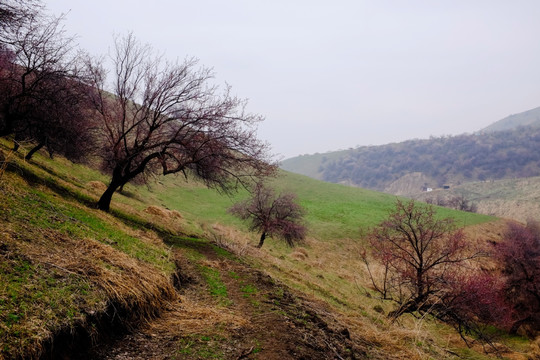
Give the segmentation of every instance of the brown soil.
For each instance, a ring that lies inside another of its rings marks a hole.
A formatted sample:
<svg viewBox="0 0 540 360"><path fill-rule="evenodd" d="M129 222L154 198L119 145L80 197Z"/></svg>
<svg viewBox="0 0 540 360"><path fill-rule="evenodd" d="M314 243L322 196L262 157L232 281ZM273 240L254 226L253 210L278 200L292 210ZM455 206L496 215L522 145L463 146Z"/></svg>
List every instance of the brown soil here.
<svg viewBox="0 0 540 360"><path fill-rule="evenodd" d="M141 359L266 359L270 360L299 359L357 359L365 357L360 344L354 344L347 329L338 322L326 305L320 302L302 297L236 258L220 254L209 243L197 249L204 257L190 261L182 249L174 250L179 271L176 281L179 289L178 300L170 303L168 308L161 317L128 335L94 349L89 358L106 360ZM209 282L205 277L204 268L219 272L222 283L226 288L226 296L211 295Z"/></svg>

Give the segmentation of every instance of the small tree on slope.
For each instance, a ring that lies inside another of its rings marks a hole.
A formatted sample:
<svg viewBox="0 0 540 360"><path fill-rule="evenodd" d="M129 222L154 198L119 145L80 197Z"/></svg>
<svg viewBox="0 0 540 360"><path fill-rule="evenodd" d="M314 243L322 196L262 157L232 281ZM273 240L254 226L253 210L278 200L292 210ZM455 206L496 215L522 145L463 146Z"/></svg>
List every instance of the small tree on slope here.
<svg viewBox="0 0 540 360"><path fill-rule="evenodd" d="M388 218L379 224L369 235L372 256L381 262L385 268L382 284L378 284L372 278L375 288L387 299L391 299L397 302L398 308L389 315L397 317L404 313L411 313L428 309L448 292L448 285L452 283L457 273L457 265L477 255L469 253L462 230L457 230L453 220L449 218L438 219L432 206L418 204L413 201L405 202L398 200L395 209L389 214ZM363 257L367 264L367 258L364 253Z"/></svg>
<svg viewBox="0 0 540 360"><path fill-rule="evenodd" d="M294 246L295 243L304 239L306 234L306 227L301 223L306 211L296 201L296 195L292 193L283 193L277 196L274 190L259 183L254 188L251 198L236 204L228 210L229 212L250 223L250 229L261 233L260 241L257 247L261 249L267 237L278 237L284 239L289 246Z"/></svg>

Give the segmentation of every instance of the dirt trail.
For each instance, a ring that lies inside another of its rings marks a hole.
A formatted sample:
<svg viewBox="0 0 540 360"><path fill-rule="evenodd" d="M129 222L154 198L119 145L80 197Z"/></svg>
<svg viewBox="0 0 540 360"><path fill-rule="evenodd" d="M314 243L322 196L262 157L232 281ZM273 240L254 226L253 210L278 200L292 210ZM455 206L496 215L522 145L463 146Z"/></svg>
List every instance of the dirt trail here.
<svg viewBox="0 0 540 360"><path fill-rule="evenodd" d="M296 359L359 359L364 357L360 348L351 341L348 330L337 322L326 305L294 295L289 289L238 259L207 243L197 247L197 255L195 259L182 249L175 249L176 260L179 270L179 299L172 302L160 318L113 342L95 349L90 358L104 360L145 359L263 359L273 360Z"/></svg>

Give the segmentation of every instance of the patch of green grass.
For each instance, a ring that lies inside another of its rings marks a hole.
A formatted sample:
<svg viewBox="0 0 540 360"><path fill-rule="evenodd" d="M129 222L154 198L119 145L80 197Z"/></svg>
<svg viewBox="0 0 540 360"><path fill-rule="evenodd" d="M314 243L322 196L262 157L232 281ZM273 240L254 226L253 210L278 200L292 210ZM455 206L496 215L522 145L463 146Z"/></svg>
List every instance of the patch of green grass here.
<svg viewBox="0 0 540 360"><path fill-rule="evenodd" d="M258 293L258 289L254 286L250 284L249 284L242 286L241 289L240 289L243 294L244 297L250 297L257 294Z"/></svg>
<svg viewBox="0 0 540 360"><path fill-rule="evenodd" d="M207 266L199 265L199 268L208 286L210 294L218 298L226 305L229 303L227 287L222 281L220 272L213 268Z"/></svg>
<svg viewBox="0 0 540 360"><path fill-rule="evenodd" d="M211 244L211 246L215 253L220 257L221 257L233 260L237 260L236 256L228 251L214 244Z"/></svg>
<svg viewBox="0 0 540 360"><path fill-rule="evenodd" d="M216 360L225 359L225 355L219 346L226 340L219 336L197 335L193 335L180 339L177 344L178 348L176 352L177 356L173 356L173 359L182 359L189 358L200 359L212 359Z"/></svg>
<svg viewBox="0 0 540 360"><path fill-rule="evenodd" d="M55 330L62 326L69 326L78 320L84 317L84 309L95 308L97 304L104 302L103 294L82 277L74 275L67 276L53 268L49 268L31 263L23 256L13 251L8 260L4 257L0 263L0 343L2 347L0 351L0 358L4 355L8 357L24 353L24 349L31 346L37 337L46 335L46 332Z"/></svg>
<svg viewBox="0 0 540 360"><path fill-rule="evenodd" d="M132 236L121 230L111 222L106 220L96 211L67 202L59 201L56 195L37 189L31 189L27 192L23 192L6 198L9 209L4 209L13 222L18 234L22 237L26 235L31 237L33 232L39 229L49 229L62 232L67 236L77 238L93 238L109 245L137 259L150 263L166 273L173 273L174 265L169 259L169 254L165 249L142 241L136 237ZM0 214L4 213L0 208Z"/></svg>
<svg viewBox="0 0 540 360"><path fill-rule="evenodd" d="M260 341L257 339L254 340L255 344L255 345L252 351L253 354L256 354L262 351L262 347Z"/></svg>

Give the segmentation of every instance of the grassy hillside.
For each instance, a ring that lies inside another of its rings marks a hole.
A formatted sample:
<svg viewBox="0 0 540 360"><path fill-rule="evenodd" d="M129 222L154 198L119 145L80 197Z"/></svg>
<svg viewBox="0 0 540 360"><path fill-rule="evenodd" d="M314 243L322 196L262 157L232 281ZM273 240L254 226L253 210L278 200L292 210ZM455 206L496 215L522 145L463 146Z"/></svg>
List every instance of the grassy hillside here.
<svg viewBox="0 0 540 360"><path fill-rule="evenodd" d="M119 356L130 351L139 356L191 359L237 359L245 352L248 359L270 359L296 351L310 359L318 354L324 358L351 358L351 351L358 358L383 359L451 359L456 358L487 359L480 346L468 350L453 330L429 318L404 317L400 324L389 322L384 314L393 306L374 297L364 266L358 256L362 243L360 231L382 220L395 201L394 196L318 181L285 172L273 182L277 188L297 192L308 213L309 238L295 250L271 238L261 250L254 249L257 235L245 232L245 226L225 212L232 203L247 196L245 191L231 197L223 196L196 183L173 177L162 178L148 187L128 185L123 193L114 195L111 215L96 211L92 205L99 195L99 184L107 178L95 171L60 158L52 160L38 155L32 163L23 162L19 155L13 155L9 171L0 179L0 275L3 285L0 289L0 349L7 359L23 353L36 355L54 339L56 348L62 348L75 332L85 339L98 339L102 324L110 322L110 317L130 323L142 320L151 321L140 330L141 337L123 338L106 353ZM475 241L493 240L501 230L492 217L440 209L440 216L454 216L460 224L467 226ZM507 337L504 341L507 353L518 359L518 352L533 353L527 340ZM163 314L159 320L151 320L159 311ZM59 341L58 334L64 334L64 341ZM178 289L174 291L172 278Z"/></svg>
<svg viewBox="0 0 540 360"><path fill-rule="evenodd" d="M87 207L85 203L94 199L76 184L75 178L71 174L68 182L41 167L23 162L18 156L12 156L7 170L0 173L0 358L38 358L46 353L58 358L67 346L66 339L88 343L93 338L97 339L104 323L120 325L124 322L136 323L152 317L175 295L169 279L176 269L164 244L155 241L155 234L137 225L127 226L122 219Z"/></svg>
<svg viewBox="0 0 540 360"><path fill-rule="evenodd" d="M307 219L310 236L325 241L343 238L358 238L361 228L366 229L375 225L381 221L393 207L396 200L395 196L368 190L323 182L304 176L287 172L281 172L279 176L271 182L272 186L281 191L290 191L297 194L301 204L307 209ZM218 222L229 225L242 227L242 223L225 211L235 202L248 197L247 192L242 191L231 197L225 196L194 182L188 183L182 178L162 178L157 184L151 185L150 190L138 190L141 197L149 199L154 198L157 203L167 208L177 210L192 224ZM441 207L440 212L441 216L454 216L458 223L464 225L472 225L492 220L490 216L458 212L447 209Z"/></svg>

